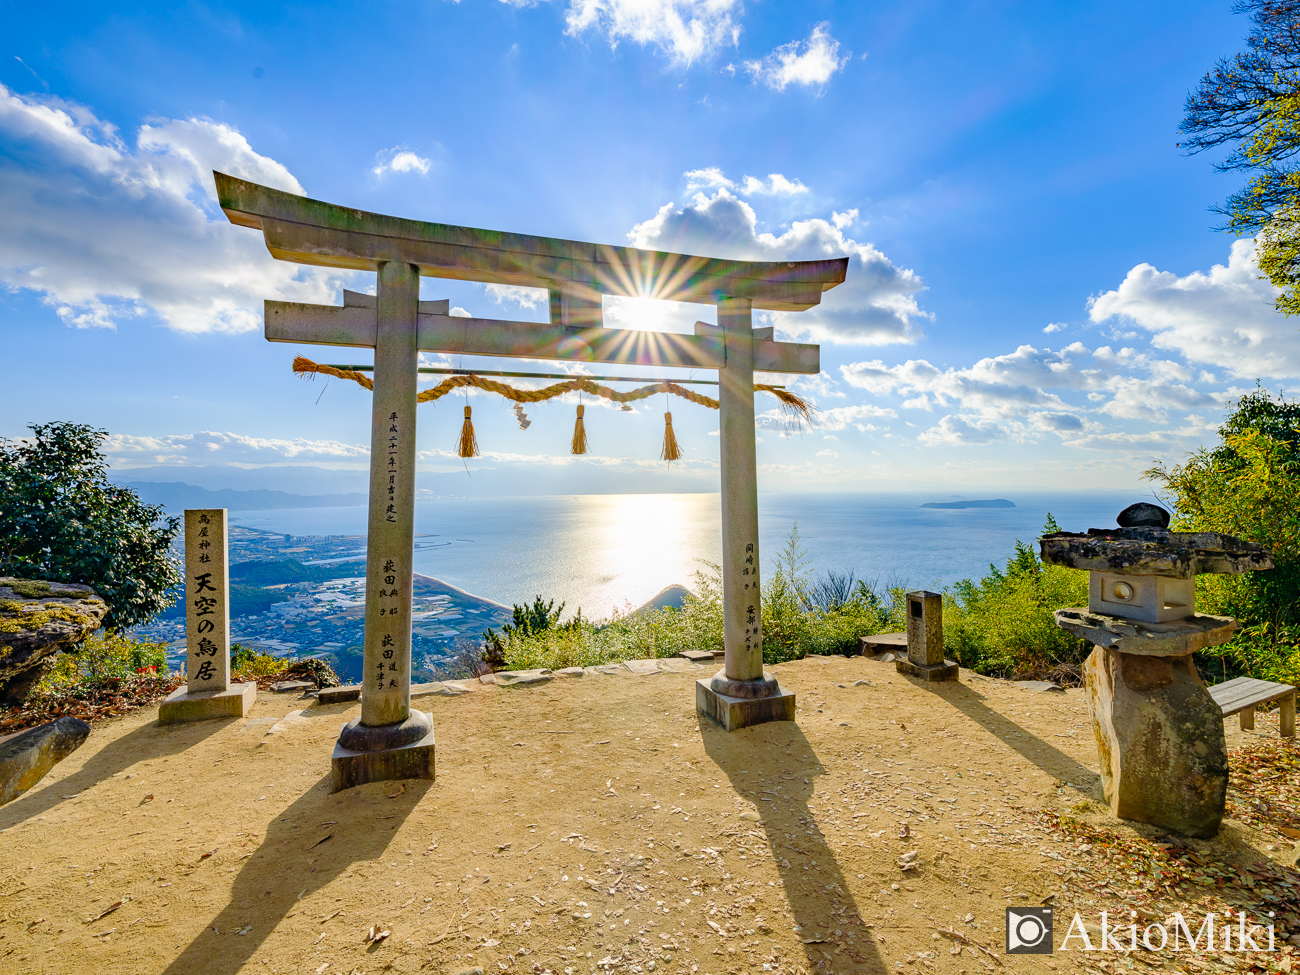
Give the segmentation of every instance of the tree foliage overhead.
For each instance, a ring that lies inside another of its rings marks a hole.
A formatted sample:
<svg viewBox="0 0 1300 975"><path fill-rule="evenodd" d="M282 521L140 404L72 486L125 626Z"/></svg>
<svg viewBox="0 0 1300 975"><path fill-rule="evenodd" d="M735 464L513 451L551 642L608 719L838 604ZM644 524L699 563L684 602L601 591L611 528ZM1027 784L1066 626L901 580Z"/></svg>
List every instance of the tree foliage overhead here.
<svg viewBox="0 0 1300 975"><path fill-rule="evenodd" d="M120 630L152 619L173 602L181 577L171 546L181 519L166 516L163 507L144 504L132 490L109 483L100 448L108 433L80 423L31 424L32 437L14 441L0 438L0 575L90 585L111 607L104 626Z"/></svg>
<svg viewBox="0 0 1300 975"><path fill-rule="evenodd" d="M1198 577L1198 609L1237 617L1244 626L1236 639L1222 650L1236 672L1290 681L1300 677L1300 404L1258 390L1241 398L1219 430L1219 445L1194 452L1182 465L1153 467L1146 476L1162 484L1176 511L1172 526L1178 530L1219 531L1264 545L1272 553L1274 569L1237 576L1205 575Z"/></svg>
<svg viewBox="0 0 1300 975"><path fill-rule="evenodd" d="M1286 314L1300 314L1300 168L1294 159L1300 151L1300 0L1238 0L1233 11L1251 15L1252 25L1245 50L1219 61L1187 98L1181 130L1187 138L1179 145L1192 153L1227 146L1230 151L1215 167L1221 172L1242 171L1254 173L1247 185L1214 210L1228 217L1227 229L1242 235L1257 234L1257 255L1262 272L1282 291L1275 304Z"/></svg>

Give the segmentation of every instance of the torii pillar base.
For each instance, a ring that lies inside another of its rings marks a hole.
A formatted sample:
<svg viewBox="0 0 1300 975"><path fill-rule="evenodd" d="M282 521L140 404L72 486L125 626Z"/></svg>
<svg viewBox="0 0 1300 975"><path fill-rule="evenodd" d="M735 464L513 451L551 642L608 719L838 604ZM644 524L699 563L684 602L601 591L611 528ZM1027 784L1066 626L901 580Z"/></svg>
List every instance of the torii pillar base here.
<svg viewBox="0 0 1300 975"><path fill-rule="evenodd" d="M430 714L413 710L406 721L395 725L372 727L361 726L359 718L344 725L332 756L332 791L337 792L370 782L409 779L433 780L435 776L435 737Z"/></svg>
<svg viewBox="0 0 1300 975"><path fill-rule="evenodd" d="M795 692L780 688L774 678L766 677L753 681L727 680L722 672L713 678L697 680L697 712L728 732L751 726L774 721L795 721L796 697Z"/></svg>

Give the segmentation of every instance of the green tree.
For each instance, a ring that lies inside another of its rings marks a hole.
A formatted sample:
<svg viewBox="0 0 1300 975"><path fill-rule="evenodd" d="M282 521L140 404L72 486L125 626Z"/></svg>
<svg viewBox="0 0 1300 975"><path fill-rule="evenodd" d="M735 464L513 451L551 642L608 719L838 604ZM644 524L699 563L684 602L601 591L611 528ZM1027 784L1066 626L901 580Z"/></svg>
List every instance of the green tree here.
<svg viewBox="0 0 1300 975"><path fill-rule="evenodd" d="M513 638L526 638L540 635L550 630L562 630L568 632L579 632L583 625L581 610L568 623L561 625L559 621L565 606L563 602L555 609L554 600L546 602L541 595L536 595L532 606L513 604L512 622L503 625L501 634L490 628L482 634L481 659L495 671L506 666L507 644Z"/></svg>
<svg viewBox="0 0 1300 975"><path fill-rule="evenodd" d="M1153 467L1146 476L1162 485L1176 511L1172 527L1181 530L1218 531L1262 544L1272 553L1274 569L1237 576L1207 575L1198 577L1198 606L1205 612L1235 616L1244 624L1238 636L1215 655L1224 658L1223 676L1246 672L1290 681L1300 676L1300 404L1259 390L1242 397L1219 429L1219 444L1212 448L1196 450L1182 465Z"/></svg>
<svg viewBox="0 0 1300 975"><path fill-rule="evenodd" d="M1300 169L1293 160L1300 151L1300 0L1238 0L1233 11L1250 15L1252 23L1245 50L1218 62L1188 97L1180 130L1187 138L1179 145L1191 153L1229 146L1229 154L1214 166L1221 172L1242 171L1254 173L1247 185L1214 210L1229 218L1226 228L1240 235L1257 234L1257 256L1261 270L1282 292L1276 300L1277 309L1287 314L1300 314Z"/></svg>
<svg viewBox="0 0 1300 975"><path fill-rule="evenodd" d="M945 592L944 617L945 645L966 667L1012 679L1077 677L1081 663L1089 651L1088 644L1055 625L1054 611L1059 608L1088 605L1088 578L1082 571L1043 563L1031 546L1017 540L1014 554L1001 570L991 563L988 574L978 581L961 580ZM1042 534L1049 534L1060 530L1049 512Z"/></svg>
<svg viewBox="0 0 1300 975"><path fill-rule="evenodd" d="M91 585L111 607L104 627L119 630L150 620L173 602L181 577L171 546L179 528L179 517L167 518L162 507L144 504L131 490L109 483L100 449L108 433L79 423L31 424L32 437L20 440L0 439L0 575Z"/></svg>

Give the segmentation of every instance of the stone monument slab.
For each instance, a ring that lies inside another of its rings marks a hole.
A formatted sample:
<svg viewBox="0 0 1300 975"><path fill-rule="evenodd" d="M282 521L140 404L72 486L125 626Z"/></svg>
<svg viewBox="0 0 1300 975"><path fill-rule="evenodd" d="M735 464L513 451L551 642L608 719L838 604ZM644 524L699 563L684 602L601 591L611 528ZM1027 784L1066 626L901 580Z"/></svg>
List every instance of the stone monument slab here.
<svg viewBox="0 0 1300 975"><path fill-rule="evenodd" d="M184 513L185 549L185 591L187 652L186 663L187 685L168 696L160 706L158 721L163 724L243 716L256 700L256 683L230 685L228 534L227 509L187 509Z"/></svg>

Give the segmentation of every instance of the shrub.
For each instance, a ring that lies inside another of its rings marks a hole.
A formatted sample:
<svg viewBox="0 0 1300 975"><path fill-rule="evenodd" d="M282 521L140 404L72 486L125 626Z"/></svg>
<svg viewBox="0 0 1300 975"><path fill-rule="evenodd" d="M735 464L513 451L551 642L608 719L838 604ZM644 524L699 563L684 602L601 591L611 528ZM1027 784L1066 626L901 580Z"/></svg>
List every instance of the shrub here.
<svg viewBox="0 0 1300 975"><path fill-rule="evenodd" d="M48 693L66 689L85 682L93 682L108 679L121 680L145 673L168 674L166 658L167 646L161 643L139 640L111 631L101 631L84 640L81 644L60 654L55 665L35 688L35 694Z"/></svg>
<svg viewBox="0 0 1300 975"><path fill-rule="evenodd" d="M232 675L238 674L239 678L245 680L277 675L284 671L288 663L285 659L251 647L246 647L239 643L231 644L231 653L230 670Z"/></svg>
<svg viewBox="0 0 1300 975"><path fill-rule="evenodd" d="M1272 553L1274 569L1235 576L1205 574L1197 578L1197 608L1206 613L1236 616L1243 626L1231 643L1199 653L1198 661L1209 673L1228 678L1245 674L1292 683L1300 676L1300 403L1257 390L1241 398L1219 429L1219 445L1193 452L1182 465L1153 467L1146 476L1162 485L1176 514L1171 526L1177 530L1222 532L1264 545Z"/></svg>
<svg viewBox="0 0 1300 975"><path fill-rule="evenodd" d="M964 579L944 591L944 638L946 651L963 665L982 673L1013 679L1048 678L1073 682L1091 646L1054 624L1055 609L1088 605L1088 578L1084 571L1044 564L1030 546L1017 540L1014 554L1001 570L990 563L989 573L976 582ZM905 628L903 590L894 590L893 618L899 629ZM1043 534L1060 530L1049 513Z"/></svg>
<svg viewBox="0 0 1300 975"><path fill-rule="evenodd" d="M537 597L531 607L515 606L512 624L483 634L482 659L497 669L523 669L597 665L618 660L673 656L684 650L722 651L723 629L721 568L708 562L694 576L695 592L687 597L680 609L666 608L616 615L598 624L578 617L561 624L561 610ZM774 562L775 568L761 595L764 663L775 663L814 653L838 653L853 648L859 636L877 633L887 618L880 598L868 586L843 573L812 581L796 525Z"/></svg>
<svg viewBox="0 0 1300 975"><path fill-rule="evenodd" d="M110 605L104 627L121 630L150 620L173 602L182 577L171 545L179 527L179 518L167 518L162 507L143 504L133 491L108 482L106 462L99 450L108 433L79 423L30 424L33 437L18 441L0 440L0 575L90 585Z"/></svg>

